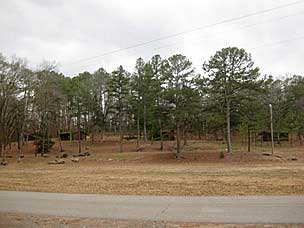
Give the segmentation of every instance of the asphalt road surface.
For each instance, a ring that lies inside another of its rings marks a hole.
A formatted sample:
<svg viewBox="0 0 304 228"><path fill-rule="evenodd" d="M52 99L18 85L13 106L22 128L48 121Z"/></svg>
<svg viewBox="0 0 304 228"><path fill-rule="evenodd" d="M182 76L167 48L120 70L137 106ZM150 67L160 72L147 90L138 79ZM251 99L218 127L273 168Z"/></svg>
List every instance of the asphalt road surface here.
<svg viewBox="0 0 304 228"><path fill-rule="evenodd" d="M232 196L190 197L156 196L126 196L104 195L82 194L45 193L29 192L0 191L0 212L9 212L26 213L46 215L81 217L110 219L145 220L159 221L182 222L217 223L252 223L259 224L282 223L304 223L304 196L244 196L236 197Z"/></svg>

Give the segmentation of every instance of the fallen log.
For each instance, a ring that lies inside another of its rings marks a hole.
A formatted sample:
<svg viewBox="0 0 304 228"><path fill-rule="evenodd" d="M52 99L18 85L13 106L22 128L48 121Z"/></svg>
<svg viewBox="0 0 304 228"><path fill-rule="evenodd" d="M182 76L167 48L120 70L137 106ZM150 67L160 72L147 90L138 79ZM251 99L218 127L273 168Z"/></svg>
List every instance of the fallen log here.
<svg viewBox="0 0 304 228"><path fill-rule="evenodd" d="M67 153L63 153L55 157L60 158L67 158L68 156L68 154Z"/></svg>
<svg viewBox="0 0 304 228"><path fill-rule="evenodd" d="M282 159L283 157L279 155L275 155L275 157L280 158Z"/></svg>
<svg viewBox="0 0 304 228"><path fill-rule="evenodd" d="M79 161L79 158L72 158L71 161L75 163L79 163L80 159Z"/></svg>
<svg viewBox="0 0 304 228"><path fill-rule="evenodd" d="M142 146L140 146L135 150L138 152L144 151L145 147L141 145Z"/></svg>
<svg viewBox="0 0 304 228"><path fill-rule="evenodd" d="M60 159L54 159L56 160L48 161L48 164L63 164L66 162L64 160Z"/></svg>
<svg viewBox="0 0 304 228"><path fill-rule="evenodd" d="M1 161L0 165L4 166L8 165L8 162L6 161Z"/></svg>
<svg viewBox="0 0 304 228"><path fill-rule="evenodd" d="M298 159L297 157L292 157L288 160L295 161L299 160Z"/></svg>
<svg viewBox="0 0 304 228"><path fill-rule="evenodd" d="M81 152L83 153L75 154L74 153L73 157L84 157L92 155L88 152Z"/></svg>

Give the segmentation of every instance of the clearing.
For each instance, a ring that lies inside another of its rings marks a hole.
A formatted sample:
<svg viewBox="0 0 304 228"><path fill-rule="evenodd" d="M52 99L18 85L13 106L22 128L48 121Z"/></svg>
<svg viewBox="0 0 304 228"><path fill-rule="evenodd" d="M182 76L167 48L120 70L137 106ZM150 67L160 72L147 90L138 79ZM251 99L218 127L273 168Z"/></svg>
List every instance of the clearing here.
<svg viewBox="0 0 304 228"><path fill-rule="evenodd" d="M47 165L48 160L54 160L58 154L58 144L57 142L48 157L35 157L31 142L26 146L25 157L19 164L16 160L17 153L16 144L11 147L9 165L0 167L0 190L34 191L43 192L84 193L131 195L171 195L204 196L221 195L225 196L236 195L304 195L304 147L285 145L276 148L275 156L266 156L262 154L270 151L269 145L257 145L252 148L252 152L243 153L245 146L239 143L234 146L236 153L232 155L227 155L221 159L220 152L224 151L225 145L219 142L189 141L189 145L184 148L184 159L176 160L174 156L174 142L166 142L164 152L159 151L159 142L145 143L143 152L136 152L136 141L125 142L123 154L118 152L119 146L117 141L109 139L103 142L84 142L83 148L92 154L87 157L80 157L79 163L72 163L72 155L77 153L77 142L64 142L64 148L69 157L64 159L66 164L56 165Z"/></svg>

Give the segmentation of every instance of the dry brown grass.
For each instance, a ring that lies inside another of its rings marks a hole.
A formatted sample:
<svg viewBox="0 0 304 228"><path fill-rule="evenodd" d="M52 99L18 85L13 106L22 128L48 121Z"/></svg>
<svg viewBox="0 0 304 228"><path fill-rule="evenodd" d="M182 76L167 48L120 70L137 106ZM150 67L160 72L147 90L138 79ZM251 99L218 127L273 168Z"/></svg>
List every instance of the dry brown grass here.
<svg viewBox="0 0 304 228"><path fill-rule="evenodd" d="M112 220L108 219L86 218L63 217L55 216L49 216L15 213L0 213L0 228L6 228L25 227L38 228L42 227L47 228L55 227L68 228L77 228L82 227L93 228L144 228L189 228L267 228L303 228L304 226L303 224L205 224L193 223L171 222L147 221L125 220Z"/></svg>
<svg viewBox="0 0 304 228"><path fill-rule="evenodd" d="M54 216L49 216L15 213L0 213L0 228L8 228L25 227L38 228L42 227L47 228L59 227L64 228L77 228L82 227L93 228L144 228L202 228L269 228L303 228L304 226L303 224L205 224L193 223L169 222L147 221L123 220L113 220L107 219L87 218L64 217Z"/></svg>
<svg viewBox="0 0 304 228"><path fill-rule="evenodd" d="M55 158L56 152L56 146L49 158L35 157L28 152L22 163L18 163L12 158L8 167L0 167L0 190L32 191L78 193L122 194L141 195L272 195L304 195L304 156L300 149L287 151L278 151L282 158L263 156L261 152L248 153L243 155L239 152L231 156L227 156L223 159L219 159L219 152L223 146L213 143L193 142L185 149L184 158L180 161L175 160L172 150L171 142L167 144L165 152L159 152L157 143L146 145L145 152L135 152L135 142L126 142L124 153L117 153L118 144L113 142L91 144L89 148L93 155L85 158L80 158L80 163L72 163L69 156L64 165L47 165L47 161ZM65 148L71 156L77 150L77 142L65 142ZM295 155L299 159L296 161L288 160Z"/></svg>

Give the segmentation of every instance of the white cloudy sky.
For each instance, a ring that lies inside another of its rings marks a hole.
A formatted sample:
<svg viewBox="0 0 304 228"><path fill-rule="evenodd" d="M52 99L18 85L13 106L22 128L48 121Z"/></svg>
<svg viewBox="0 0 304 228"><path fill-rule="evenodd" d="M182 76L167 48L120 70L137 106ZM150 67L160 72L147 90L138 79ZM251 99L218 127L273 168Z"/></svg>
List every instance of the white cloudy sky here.
<svg viewBox="0 0 304 228"><path fill-rule="evenodd" d="M0 52L7 57L15 55L28 59L30 66L36 66L44 60L56 60L60 65L59 70L70 77L86 70L93 71L103 66L109 72L121 64L128 70L132 71L137 58L142 57L147 61L153 54L159 54L164 58L177 53L185 55L192 60L198 72L200 72L202 63L217 51L224 47L231 46L243 47L252 54L254 60L264 73L280 76L288 73L299 74L304 74L303 56L304 52L304 1L289 0L149 0L32 0L0 0L0 25L1 29L0 42ZM267 13L228 23L223 24L150 44L88 61L78 61L132 45L185 31L237 17L294 2L298 2L298 4L272 11ZM285 43L277 43L286 40L291 40Z"/></svg>

